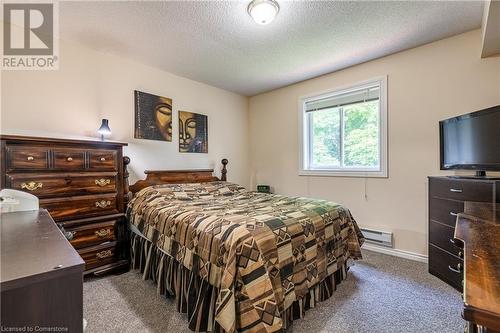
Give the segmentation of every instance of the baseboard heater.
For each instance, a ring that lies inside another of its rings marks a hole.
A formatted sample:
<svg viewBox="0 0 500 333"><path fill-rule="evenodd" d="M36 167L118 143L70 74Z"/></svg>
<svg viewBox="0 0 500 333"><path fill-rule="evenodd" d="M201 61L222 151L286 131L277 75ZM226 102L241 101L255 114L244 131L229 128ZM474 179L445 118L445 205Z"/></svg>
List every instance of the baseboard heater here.
<svg viewBox="0 0 500 333"><path fill-rule="evenodd" d="M362 233L365 238L366 242L383 246L391 248L393 247L393 242L392 233L389 232L379 231L371 229L361 228Z"/></svg>

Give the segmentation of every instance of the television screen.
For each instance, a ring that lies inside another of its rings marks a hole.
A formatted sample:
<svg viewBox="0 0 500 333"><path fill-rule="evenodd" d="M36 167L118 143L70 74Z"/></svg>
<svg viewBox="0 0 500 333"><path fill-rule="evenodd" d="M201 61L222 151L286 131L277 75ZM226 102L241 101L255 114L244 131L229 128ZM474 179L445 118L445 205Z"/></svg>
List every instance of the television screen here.
<svg viewBox="0 0 500 333"><path fill-rule="evenodd" d="M464 115L440 121L441 168L442 169L466 169L489 170L500 170L500 105L494 107Z"/></svg>

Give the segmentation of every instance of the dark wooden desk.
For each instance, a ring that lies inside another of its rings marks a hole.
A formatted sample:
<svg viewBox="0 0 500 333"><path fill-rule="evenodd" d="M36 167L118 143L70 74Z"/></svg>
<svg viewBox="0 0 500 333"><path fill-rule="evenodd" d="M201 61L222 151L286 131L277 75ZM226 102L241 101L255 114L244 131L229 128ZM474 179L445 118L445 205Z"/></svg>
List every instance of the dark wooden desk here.
<svg viewBox="0 0 500 333"><path fill-rule="evenodd" d="M19 328L29 332L51 328L63 332L83 332L83 278L84 262L63 235L46 210L0 214L1 238L1 278L0 282L1 300L1 331Z"/></svg>
<svg viewBox="0 0 500 333"><path fill-rule="evenodd" d="M464 289L463 293L464 305L464 319L476 325L487 327L487 333L500 332L500 224L494 223L464 214L459 214L457 219L455 233L455 238L462 240L464 243Z"/></svg>

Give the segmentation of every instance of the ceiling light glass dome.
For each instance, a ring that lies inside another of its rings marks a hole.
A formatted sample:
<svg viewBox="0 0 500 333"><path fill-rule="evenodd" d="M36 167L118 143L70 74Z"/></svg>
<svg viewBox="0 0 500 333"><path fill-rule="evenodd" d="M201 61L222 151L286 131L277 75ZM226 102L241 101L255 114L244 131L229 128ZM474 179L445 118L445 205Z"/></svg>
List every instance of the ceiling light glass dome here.
<svg viewBox="0 0 500 333"><path fill-rule="evenodd" d="M249 14L253 19L257 23L263 25L268 24L273 21L279 11L279 6L277 2L273 0L253 0L248 6L247 10Z"/></svg>

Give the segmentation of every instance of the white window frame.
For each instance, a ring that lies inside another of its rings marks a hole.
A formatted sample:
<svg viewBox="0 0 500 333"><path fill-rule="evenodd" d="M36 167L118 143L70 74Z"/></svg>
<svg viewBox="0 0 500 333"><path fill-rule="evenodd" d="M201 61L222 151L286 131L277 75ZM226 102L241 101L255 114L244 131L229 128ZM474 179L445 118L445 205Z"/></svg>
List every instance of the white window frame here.
<svg viewBox="0 0 500 333"><path fill-rule="evenodd" d="M387 136L388 127L387 124L387 76L382 76L376 78L342 87L337 88L300 97L298 110L299 120L299 175L304 176L328 176L351 177L369 177L388 178L388 159ZM373 85L378 83L380 87L379 110L379 158L380 164L378 169L366 168L324 168L326 169L311 168L309 164L310 158L310 130L308 126L306 107L306 103L314 100L336 96L357 90L363 86Z"/></svg>

